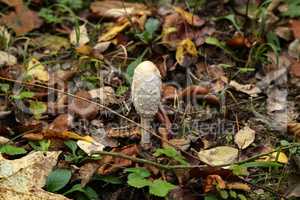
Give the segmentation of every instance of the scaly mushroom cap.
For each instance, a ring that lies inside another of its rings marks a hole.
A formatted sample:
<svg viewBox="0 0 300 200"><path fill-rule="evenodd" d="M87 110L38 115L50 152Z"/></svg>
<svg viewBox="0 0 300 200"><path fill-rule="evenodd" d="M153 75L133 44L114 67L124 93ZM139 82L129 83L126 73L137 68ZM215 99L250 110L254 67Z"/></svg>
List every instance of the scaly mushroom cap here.
<svg viewBox="0 0 300 200"><path fill-rule="evenodd" d="M159 71L156 66L152 62L148 61L144 61L137 66L134 72L131 91L132 91L132 97L133 103L137 112L138 112L141 117L147 118L151 118L157 113L160 102L161 94L161 76Z"/></svg>

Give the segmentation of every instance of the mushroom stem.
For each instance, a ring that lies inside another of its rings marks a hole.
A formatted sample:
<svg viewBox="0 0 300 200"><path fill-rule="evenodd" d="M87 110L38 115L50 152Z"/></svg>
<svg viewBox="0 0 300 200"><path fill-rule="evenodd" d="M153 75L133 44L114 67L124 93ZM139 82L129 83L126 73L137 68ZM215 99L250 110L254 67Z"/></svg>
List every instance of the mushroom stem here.
<svg viewBox="0 0 300 200"><path fill-rule="evenodd" d="M149 132L145 130L150 130L151 128L151 119L143 117L141 117L141 125L144 129L141 130L141 145L144 146L149 146L151 142L150 138L151 136Z"/></svg>

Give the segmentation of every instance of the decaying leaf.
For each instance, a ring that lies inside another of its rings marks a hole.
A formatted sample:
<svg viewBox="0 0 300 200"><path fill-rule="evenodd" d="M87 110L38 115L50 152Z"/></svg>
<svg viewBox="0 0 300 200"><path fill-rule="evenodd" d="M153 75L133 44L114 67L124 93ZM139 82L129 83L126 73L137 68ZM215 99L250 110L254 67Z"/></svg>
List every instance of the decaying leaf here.
<svg viewBox="0 0 300 200"><path fill-rule="evenodd" d="M233 80L231 81L230 81L229 85L235 89L236 90L247 94L253 97L257 97L260 92L261 94L261 90L259 88L252 84L246 84L244 85L240 84L237 82Z"/></svg>
<svg viewBox="0 0 300 200"><path fill-rule="evenodd" d="M29 9L23 4L23 0L18 0L12 1L0 0L3 2L15 8L15 11L13 11L5 15L0 18L0 23L5 25L11 28L15 31L17 36L20 35L24 34L33 30L34 29L38 28L42 25L42 21L39 17L38 14L33 11Z"/></svg>
<svg viewBox="0 0 300 200"><path fill-rule="evenodd" d="M212 165L210 166L227 165L235 162L238 157L238 149L232 147L226 146L220 146L218 147L212 148L207 150L203 150L198 153L198 156L200 160L207 164Z"/></svg>
<svg viewBox="0 0 300 200"><path fill-rule="evenodd" d="M206 193L211 191L217 187L217 188L222 189L242 190L243 191L249 192L251 189L249 185L245 183L237 182L228 182L223 180L221 176L217 175L209 175L206 177L206 181L204 185L204 192Z"/></svg>
<svg viewBox="0 0 300 200"><path fill-rule="evenodd" d="M105 0L103 1L96 1L92 3L90 7L93 13L97 15L97 16L106 17L114 17L112 18L126 17L134 15L147 15L151 14L151 12L144 4L138 3L131 3L113 0Z"/></svg>
<svg viewBox="0 0 300 200"><path fill-rule="evenodd" d="M140 137L140 129L137 127L133 127L135 128L125 129L116 129L112 128L108 130L107 136L111 138L136 138Z"/></svg>
<svg viewBox="0 0 300 200"><path fill-rule="evenodd" d="M291 23L291 29L293 32L294 37L300 39L300 20L291 20L290 25Z"/></svg>
<svg viewBox="0 0 300 200"><path fill-rule="evenodd" d="M176 52L176 59L178 63L182 66L188 66L192 63L193 63L195 58L197 57L197 53L198 53L195 45L190 39L187 39L183 40L178 44Z"/></svg>
<svg viewBox="0 0 300 200"><path fill-rule="evenodd" d="M70 44L67 38L61 37L61 36L45 34L46 35L42 35L42 36L35 39L34 39L33 43L38 46L44 48L48 49L54 52L55 53L59 51L59 50L63 48L66 49L70 48Z"/></svg>
<svg viewBox="0 0 300 200"><path fill-rule="evenodd" d="M119 34L121 32L130 25L130 23L127 18L124 18L124 19L118 22L111 27L109 27L107 31L100 35L98 39L98 42L103 42L111 40L117 36L117 34Z"/></svg>
<svg viewBox="0 0 300 200"><path fill-rule="evenodd" d="M295 62L295 63L291 65L290 70L291 71L289 71L291 75L295 77L300 78L300 62Z"/></svg>
<svg viewBox="0 0 300 200"><path fill-rule="evenodd" d="M97 98L101 104L107 105L116 104L117 102L116 96L115 92L113 88L108 86L104 86L106 87L103 87L95 89L89 91L89 93L92 99Z"/></svg>
<svg viewBox="0 0 300 200"><path fill-rule="evenodd" d="M69 109L70 111L75 113L81 117L87 119L91 119L95 118L98 113L99 110L97 105L94 104L78 98L73 98L72 102L69 105ZM88 99L86 100L91 100L92 98L89 92L85 91L78 91L75 96L79 96L81 98Z"/></svg>
<svg viewBox="0 0 300 200"><path fill-rule="evenodd" d="M181 15L181 17L185 19L186 22L187 20L187 23L193 26L201 27L199 26L201 26L206 22L198 16L188 12L179 7L174 7L174 10Z"/></svg>
<svg viewBox="0 0 300 200"><path fill-rule="evenodd" d="M240 149L244 149L248 147L248 146L254 142L255 138L255 131L249 127L247 126L245 126L245 127L237 132L234 138L235 143L237 144Z"/></svg>
<svg viewBox="0 0 300 200"><path fill-rule="evenodd" d="M288 131L292 134L296 136L298 138L300 138L300 123L294 122L290 122L292 123L288 123Z"/></svg>
<svg viewBox="0 0 300 200"><path fill-rule="evenodd" d="M98 163L94 162L89 162L84 164L80 167L79 172L79 177L81 180L81 186L84 187L90 180L95 172L96 172L99 165Z"/></svg>
<svg viewBox="0 0 300 200"><path fill-rule="evenodd" d="M127 167L131 166L133 162L131 160L127 160L127 159L109 156L104 156L100 162L102 163L102 166L98 169L98 173L102 175L106 175L114 172L118 170L122 167ZM139 151L137 145L130 145L120 148L115 148L111 151L113 152L117 152L131 156L136 157Z"/></svg>
<svg viewBox="0 0 300 200"><path fill-rule="evenodd" d="M35 79L39 80L40 81L45 81L45 82L49 80L49 74L47 70L45 69L44 65L41 64L37 59L33 58L29 61L27 68L27 75L31 76Z"/></svg>
<svg viewBox="0 0 300 200"><path fill-rule="evenodd" d="M56 164L58 157L61 152L56 151L52 152L33 152L22 158L14 160L6 160L0 154L0 199L11 199L34 200L46 199L53 200L67 200L69 199L61 195L48 192L42 189L46 182L46 178Z"/></svg>
<svg viewBox="0 0 300 200"><path fill-rule="evenodd" d="M14 65L18 62L17 61L16 57L6 52L2 51L0 51L0 67L4 65L10 65L8 66Z"/></svg>
<svg viewBox="0 0 300 200"><path fill-rule="evenodd" d="M300 39L296 39L290 43L288 49L288 54L292 57L296 59L299 59L300 57Z"/></svg>
<svg viewBox="0 0 300 200"><path fill-rule="evenodd" d="M81 25L78 31L76 28L72 30L72 32L70 34L70 40L71 44L78 46L79 46L79 47L84 45L88 43L90 40L88 36L87 30L85 25Z"/></svg>

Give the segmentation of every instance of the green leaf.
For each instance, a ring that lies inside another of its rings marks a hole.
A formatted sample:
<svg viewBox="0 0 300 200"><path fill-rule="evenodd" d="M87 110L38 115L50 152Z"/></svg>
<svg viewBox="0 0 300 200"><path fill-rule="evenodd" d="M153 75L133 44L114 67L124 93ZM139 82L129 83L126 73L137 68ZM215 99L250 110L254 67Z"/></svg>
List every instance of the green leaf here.
<svg viewBox="0 0 300 200"><path fill-rule="evenodd" d="M229 193L230 197L234 198L235 200L237 197L237 193L235 191L231 190L229 190Z"/></svg>
<svg viewBox="0 0 300 200"><path fill-rule="evenodd" d="M237 31L240 31L241 27L237 22L234 14L230 14L225 16L219 17L218 16L217 20L227 19L228 20L233 24Z"/></svg>
<svg viewBox="0 0 300 200"><path fill-rule="evenodd" d="M75 184L77 185L73 185L71 189L70 189L64 193L63 194L63 195L67 195L75 192L79 192L83 193L86 197L88 197L89 200L96 200L98 199L98 195L91 187L87 186L83 188L82 188L80 184Z"/></svg>
<svg viewBox="0 0 300 200"><path fill-rule="evenodd" d="M228 199L229 195L227 191L225 190L219 190L219 193L222 199Z"/></svg>
<svg viewBox="0 0 300 200"><path fill-rule="evenodd" d="M247 200L247 199L243 194L239 194L237 195L240 200Z"/></svg>
<svg viewBox="0 0 300 200"><path fill-rule="evenodd" d="M207 195L209 196L205 196L204 199L205 200L218 200L218 198L216 196L212 195Z"/></svg>
<svg viewBox="0 0 300 200"><path fill-rule="evenodd" d="M71 171L66 169L57 169L53 171L52 171L47 178L46 185L48 191L53 192L57 191L61 189L70 181L71 177Z"/></svg>
<svg viewBox="0 0 300 200"><path fill-rule="evenodd" d="M248 170L247 172L247 167L239 165L232 165L230 168L232 171L234 175L241 176L248 176L249 174Z"/></svg>
<svg viewBox="0 0 300 200"><path fill-rule="evenodd" d="M84 193L84 189L82 188L80 184L76 184L72 186L72 188L63 193L63 195L67 195L75 192L80 192Z"/></svg>
<svg viewBox="0 0 300 200"><path fill-rule="evenodd" d="M130 173L128 177L128 178L132 177L136 178L134 177L139 177L144 178L149 177L151 175L149 171L144 168L128 168L123 171L128 172Z"/></svg>
<svg viewBox="0 0 300 200"><path fill-rule="evenodd" d="M71 9L76 10L81 9L83 6L83 1L81 0L59 0L58 3L71 8Z"/></svg>
<svg viewBox="0 0 300 200"><path fill-rule="evenodd" d="M284 15L282 16L286 16L294 18L296 17L300 17L300 1L298 0L285 0L285 4L286 2L288 6L288 10L282 14Z"/></svg>
<svg viewBox="0 0 300 200"><path fill-rule="evenodd" d="M154 18L150 18L146 21L145 26L145 31L139 34L136 35L143 41L143 42L148 43L153 40L155 31L159 28L159 20L158 20Z"/></svg>
<svg viewBox="0 0 300 200"><path fill-rule="evenodd" d="M78 147L76 142L72 140L68 140L64 142L64 143L71 151L74 156L76 153L76 151Z"/></svg>
<svg viewBox="0 0 300 200"><path fill-rule="evenodd" d="M153 182L149 187L149 193L154 195L157 196L161 197L165 197L169 192L170 191L176 188L176 186L172 184L162 180L159 179L154 181Z"/></svg>
<svg viewBox="0 0 300 200"><path fill-rule="evenodd" d="M136 188L143 188L143 187L151 185L153 183L149 180L144 178L138 177L133 178L132 176L132 178L128 178L128 182L127 180L128 185L129 185Z"/></svg>
<svg viewBox="0 0 300 200"><path fill-rule="evenodd" d="M0 83L0 91L5 92L3 93L7 93L10 87L10 85L5 83Z"/></svg>
<svg viewBox="0 0 300 200"><path fill-rule="evenodd" d="M262 168L277 167L281 167L282 165L282 164L272 161L253 161L255 162L250 162L243 164L240 165L240 166L245 168L254 167L259 168L257 167Z"/></svg>
<svg viewBox="0 0 300 200"><path fill-rule="evenodd" d="M30 102L29 110L31 111L36 119L40 119L42 114L43 113L47 111L47 107L45 103L37 101L32 101L34 102Z"/></svg>
<svg viewBox="0 0 300 200"><path fill-rule="evenodd" d="M119 86L116 91L116 95L118 96L122 96L123 95L128 91L128 87L123 85L121 86Z"/></svg>
<svg viewBox="0 0 300 200"><path fill-rule="evenodd" d="M172 147L167 147L162 149L160 148L156 149L155 153L153 155L157 157L163 155L168 156L166 157L172 158L177 161L181 164L185 165L188 164L188 163L182 155L176 151L176 149Z"/></svg>
<svg viewBox="0 0 300 200"><path fill-rule="evenodd" d="M143 58L147 51L147 49L141 54L143 55L141 55L128 65L126 73L127 75L127 79L128 83L130 83L131 85L133 75L134 73L135 68L142 62Z"/></svg>
<svg viewBox="0 0 300 200"><path fill-rule="evenodd" d="M48 151L49 146L50 148L51 140L41 140L39 141L35 141L37 142L30 141L29 143L32 148L37 151Z"/></svg>
<svg viewBox="0 0 300 200"><path fill-rule="evenodd" d="M40 17L44 19L46 23L54 23L52 24L61 23L62 21L62 20L56 16L55 15L53 10L47 8L43 8L38 12L40 13L38 13Z"/></svg>
<svg viewBox="0 0 300 200"><path fill-rule="evenodd" d="M98 176L100 175L96 176L92 179L95 180L99 180L103 181L107 183L114 184L122 184L122 180L118 177L112 176Z"/></svg>
<svg viewBox="0 0 300 200"><path fill-rule="evenodd" d="M23 91L21 92L17 95L12 96L12 98L16 100L20 100L28 98L32 98L34 95L34 93L29 91Z"/></svg>
<svg viewBox="0 0 300 200"><path fill-rule="evenodd" d="M24 154L28 152L23 148L21 147L16 147L9 144L3 144L5 145L0 145L0 153L2 153L10 155L15 155Z"/></svg>
<svg viewBox="0 0 300 200"><path fill-rule="evenodd" d="M275 33L270 31L270 32L267 33L267 38L268 44L269 42L272 46L273 44L273 46L275 53L279 54L281 50L280 43L280 42L276 34Z"/></svg>

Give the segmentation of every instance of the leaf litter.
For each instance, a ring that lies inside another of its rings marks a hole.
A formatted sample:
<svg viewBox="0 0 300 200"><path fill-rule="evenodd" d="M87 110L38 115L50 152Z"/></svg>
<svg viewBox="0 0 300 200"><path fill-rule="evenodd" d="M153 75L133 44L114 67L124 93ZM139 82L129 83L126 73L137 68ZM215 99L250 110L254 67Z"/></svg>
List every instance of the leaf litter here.
<svg viewBox="0 0 300 200"><path fill-rule="evenodd" d="M55 1L51 3L43 1L2 0L0 6L2 13L0 20L0 172L0 197L6 199L161 199L165 198L182 199L240 199L263 199L299 197L299 181L295 180L290 191L286 183L297 173L297 159L299 155L299 28L299 3L294 0L282 1L226 1L222 2L192 1L171 3L167 1L153 2L127 1Z"/></svg>

